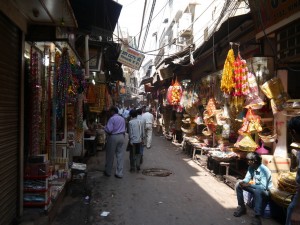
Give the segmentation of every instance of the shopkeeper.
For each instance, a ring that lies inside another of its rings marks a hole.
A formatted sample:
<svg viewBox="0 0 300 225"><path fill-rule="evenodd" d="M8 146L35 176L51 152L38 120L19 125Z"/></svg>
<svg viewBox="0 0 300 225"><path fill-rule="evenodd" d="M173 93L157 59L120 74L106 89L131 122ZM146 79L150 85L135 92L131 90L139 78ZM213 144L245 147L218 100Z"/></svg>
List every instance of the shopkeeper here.
<svg viewBox="0 0 300 225"><path fill-rule="evenodd" d="M262 158L258 153L254 152L247 153L247 159L249 167L245 177L243 180L237 182L235 188L237 196L238 206L237 210L233 214L236 218L246 214L246 209L243 194L243 190L253 194L254 196L254 207L255 215L252 220L251 225L261 225L261 221L260 217L264 209L266 200L268 199L270 195L269 191L272 187L273 183L272 182L271 172L266 166L262 164Z"/></svg>
<svg viewBox="0 0 300 225"><path fill-rule="evenodd" d="M84 143L88 152L88 154L94 155L96 153L97 149L98 136L96 130L97 127L95 122L94 119L91 118L89 121L89 122L87 125L86 118L83 122L84 138L85 138L84 141L86 143Z"/></svg>

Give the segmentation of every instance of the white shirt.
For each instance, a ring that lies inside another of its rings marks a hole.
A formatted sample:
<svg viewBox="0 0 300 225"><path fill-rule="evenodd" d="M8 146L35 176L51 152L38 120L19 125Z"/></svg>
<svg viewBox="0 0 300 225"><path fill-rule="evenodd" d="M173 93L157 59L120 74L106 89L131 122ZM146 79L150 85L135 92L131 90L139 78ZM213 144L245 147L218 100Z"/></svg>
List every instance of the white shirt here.
<svg viewBox="0 0 300 225"><path fill-rule="evenodd" d="M148 112L144 112L146 113L142 114L142 117L145 124L153 124L154 120L154 116L150 113Z"/></svg>

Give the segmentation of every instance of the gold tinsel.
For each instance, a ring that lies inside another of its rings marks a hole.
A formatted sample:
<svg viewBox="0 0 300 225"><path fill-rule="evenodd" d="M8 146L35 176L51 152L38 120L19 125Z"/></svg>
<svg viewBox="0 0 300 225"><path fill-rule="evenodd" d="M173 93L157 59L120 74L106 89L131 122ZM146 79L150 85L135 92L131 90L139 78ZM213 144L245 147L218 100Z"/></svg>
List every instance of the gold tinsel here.
<svg viewBox="0 0 300 225"><path fill-rule="evenodd" d="M222 75L221 84L221 90L227 94L229 94L233 91L235 86L234 79L234 66L233 64L235 60L234 52L231 48L228 52L227 57L225 61Z"/></svg>

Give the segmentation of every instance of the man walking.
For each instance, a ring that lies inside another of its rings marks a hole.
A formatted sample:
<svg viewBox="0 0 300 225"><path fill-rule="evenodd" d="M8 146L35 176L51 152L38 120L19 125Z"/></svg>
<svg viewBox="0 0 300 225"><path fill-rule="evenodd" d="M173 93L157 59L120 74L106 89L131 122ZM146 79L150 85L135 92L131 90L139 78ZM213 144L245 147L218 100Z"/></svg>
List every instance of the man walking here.
<svg viewBox="0 0 300 225"><path fill-rule="evenodd" d="M152 127L154 122L154 118L153 114L150 113L150 107L146 107L145 112L142 116L145 127L145 144L148 150L149 149L151 148L152 138Z"/></svg>
<svg viewBox="0 0 300 225"><path fill-rule="evenodd" d="M106 159L104 175L109 177L111 174L114 160L114 156L116 155L117 163L116 171L115 173L115 177L120 178L124 177L123 176L123 170L125 146L124 147L125 137L125 119L121 116L118 113L118 108L113 106L112 106L109 111L109 112L111 116L109 119L105 128L105 132L107 133L106 156Z"/></svg>
<svg viewBox="0 0 300 225"><path fill-rule="evenodd" d="M133 110L130 111L131 120L130 120L128 125L129 141L130 146L131 144L130 153L130 172L136 171L134 170L140 171L141 148L141 146L143 139L143 134L142 121L138 119L137 118L137 111L133 109Z"/></svg>
<svg viewBox="0 0 300 225"><path fill-rule="evenodd" d="M141 122L142 130L143 134L142 139L144 142L145 129L145 125L143 121L142 114L142 108L140 108L136 110L137 112L137 119ZM143 157L144 149L143 142L140 146L140 155L141 153L140 164L144 163L143 162Z"/></svg>

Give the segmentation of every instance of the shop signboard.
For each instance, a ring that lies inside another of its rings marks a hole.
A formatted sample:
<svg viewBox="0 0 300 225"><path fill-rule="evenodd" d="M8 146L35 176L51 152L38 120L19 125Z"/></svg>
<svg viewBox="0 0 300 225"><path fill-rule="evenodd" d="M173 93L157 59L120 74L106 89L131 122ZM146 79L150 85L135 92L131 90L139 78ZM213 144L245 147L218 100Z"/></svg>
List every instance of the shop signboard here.
<svg viewBox="0 0 300 225"><path fill-rule="evenodd" d="M128 46L123 45L121 49L121 50L120 54L118 58L118 62L122 63L124 65L136 70L140 70L139 69L145 57L143 54L133 49Z"/></svg>

